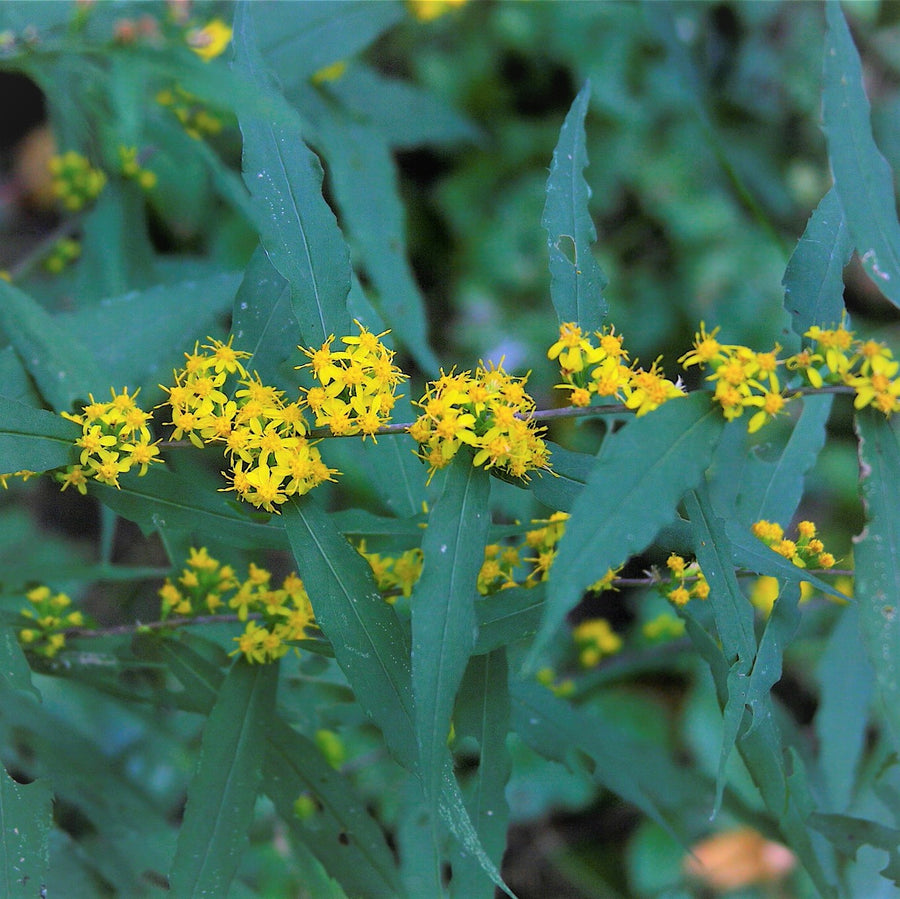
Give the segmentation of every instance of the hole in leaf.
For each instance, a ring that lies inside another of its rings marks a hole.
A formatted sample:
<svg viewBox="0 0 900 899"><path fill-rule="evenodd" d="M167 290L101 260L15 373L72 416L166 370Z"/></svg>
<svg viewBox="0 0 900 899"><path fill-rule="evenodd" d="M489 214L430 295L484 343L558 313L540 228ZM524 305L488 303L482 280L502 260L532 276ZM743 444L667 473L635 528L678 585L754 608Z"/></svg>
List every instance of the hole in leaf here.
<svg viewBox="0 0 900 899"><path fill-rule="evenodd" d="M570 235L560 235L556 243L556 248L564 255L571 265L575 266L577 262L577 253L575 241Z"/></svg>

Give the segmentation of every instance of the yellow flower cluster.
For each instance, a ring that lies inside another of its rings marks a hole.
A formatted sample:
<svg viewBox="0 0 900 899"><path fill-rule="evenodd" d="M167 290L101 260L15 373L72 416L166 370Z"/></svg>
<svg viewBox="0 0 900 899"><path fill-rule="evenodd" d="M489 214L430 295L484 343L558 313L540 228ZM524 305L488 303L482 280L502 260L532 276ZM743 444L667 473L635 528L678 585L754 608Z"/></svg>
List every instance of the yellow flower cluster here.
<svg viewBox="0 0 900 899"><path fill-rule="evenodd" d="M303 495L336 473L322 462L319 452L306 438L307 428L300 403L286 403L282 391L262 383L258 376L249 374L240 360L250 357L248 353L235 350L230 343L212 341L187 353L184 368L174 373L174 386L162 388L168 391L174 440L186 438L198 448L208 443L223 443L231 465L226 477L232 482L230 488L243 500L272 513L291 496ZM229 376L239 376L233 400L225 390Z"/></svg>
<svg viewBox="0 0 900 899"><path fill-rule="evenodd" d="M420 446L420 457L428 463L431 473L448 465L463 444L474 450L473 465L493 468L517 478L525 478L530 470L549 469L549 452L540 435L543 431L532 418L535 403L525 390L527 379L510 376L501 368L485 368L480 366L473 372L442 374L437 381L430 382L423 398L414 404L423 411L408 431Z"/></svg>
<svg viewBox="0 0 900 899"><path fill-rule="evenodd" d="M573 638L578 652L579 662L583 667L594 667L603 657L615 654L622 648L623 642L622 637L613 630L608 620L601 618L583 620L573 630Z"/></svg>
<svg viewBox="0 0 900 899"><path fill-rule="evenodd" d="M660 360L656 360L648 370L633 365L627 366L628 354L623 345L623 338L612 326L593 333L597 343L575 323L561 323L559 333L559 339L548 349L548 359L558 359L563 382L557 388L569 391L569 404L579 407L589 406L593 397L617 399L641 416L657 408L669 400L685 394L679 385L665 378L659 367Z"/></svg>
<svg viewBox="0 0 900 899"><path fill-rule="evenodd" d="M758 353L742 345L723 345L715 338L719 328L707 333L702 322L700 330L695 336L694 348L678 359L686 369L695 364L703 368L709 366L713 372L706 378L714 384L714 400L719 403L727 420L731 421L741 416L745 409L756 409L748 423L748 433L754 433L783 410L787 399L778 378L777 369L783 363L777 359L780 346L776 345L771 352Z"/></svg>
<svg viewBox="0 0 900 899"><path fill-rule="evenodd" d="M492 595L504 589L519 586L515 578L515 569L521 565L520 548L490 544L485 547L484 558L477 580L477 590L482 595Z"/></svg>
<svg viewBox="0 0 900 899"><path fill-rule="evenodd" d="M64 154L52 157L47 165L52 176L52 188L55 195L67 211L76 212L95 199L106 184L106 177L102 170L93 168L87 158L74 151L69 151Z"/></svg>
<svg viewBox="0 0 900 899"><path fill-rule="evenodd" d="M218 135L222 130L223 126L222 119L208 111L199 98L176 85L171 89L165 89L158 92L155 100L162 106L170 108L173 113L190 137L199 140L208 135Z"/></svg>
<svg viewBox="0 0 900 899"><path fill-rule="evenodd" d="M800 568L832 568L835 564L835 557L830 553L825 551L824 544L817 536L815 523L808 521L801 521L797 526L797 540L786 539L782 528L779 524L763 520L754 523L751 528L752 533L765 544Z"/></svg>
<svg viewBox="0 0 900 899"><path fill-rule="evenodd" d="M37 654L50 658L56 655L65 645L65 629L84 626L84 615L78 610L67 612L72 600L65 594L61 593L54 594L48 586L42 585L29 591L26 596L30 605L21 611L22 616L32 621L31 625L19 631L18 638L24 647Z"/></svg>
<svg viewBox="0 0 900 899"><path fill-rule="evenodd" d="M393 363L394 353L383 345L380 340L388 331L375 335L356 321L360 334L353 336L345 336L340 339L347 349L332 350L333 336L329 337L317 350L299 348L311 361L297 368L310 368L318 385L306 391L305 402L314 415L317 426L328 426L334 436L356 435L371 436L388 422L397 397L396 388L408 377Z"/></svg>
<svg viewBox="0 0 900 899"><path fill-rule="evenodd" d="M54 244L43 261L44 269L53 274L59 274L71 263L75 261L81 254L81 244L73 238L62 238Z"/></svg>
<svg viewBox="0 0 900 899"><path fill-rule="evenodd" d="M812 387L821 387L823 383L834 384L842 383L853 387L856 394L854 404L857 410L871 405L887 416L900 410L900 377L897 378L900 362L893 359L892 352L881 341L855 339L854 332L846 330L842 324L831 331L813 327L804 334L815 342L812 349L792 357L787 363L789 368L799 371Z"/></svg>
<svg viewBox="0 0 900 899"><path fill-rule="evenodd" d="M85 495L87 480L92 478L104 484L119 488L119 475L135 469L140 477L146 473L150 464L160 461L158 442L153 442L149 426L153 414L141 409L135 401L137 394L129 395L127 386L118 394L111 388L111 401L99 402L89 395L91 402L82 407L82 414L60 413L66 418L82 426L82 435L74 443L80 450L79 463L69 466L55 476L64 490L72 486Z"/></svg>
<svg viewBox="0 0 900 899"><path fill-rule="evenodd" d="M670 573L670 578L658 587L668 599L676 606L684 606L692 598L704 600L708 598L710 589L705 577L696 562L689 563L681 556L671 552L666 563Z"/></svg>
<svg viewBox="0 0 900 899"><path fill-rule="evenodd" d="M157 183L156 173L141 166L138 160L138 147L118 146L122 175L126 178L135 180L143 190L151 190Z"/></svg>
<svg viewBox="0 0 900 899"><path fill-rule="evenodd" d="M379 591L385 594L386 600L392 604L396 601L398 592L407 598L411 596L413 587L421 575L423 564L423 555L421 549L417 547L406 551L397 556L384 555L377 553L368 552L365 541L361 541L358 550L370 565Z"/></svg>
<svg viewBox="0 0 900 899"><path fill-rule="evenodd" d="M305 638L305 629L314 624L313 612L302 580L293 573L285 577L280 588L270 586L271 572L250 563L247 576L242 582L237 578L234 569L209 556L206 548L192 548L181 575L175 582L168 577L159 592L162 603L162 619L167 620L170 616L187 617L209 614L221 614L225 608L235 610L240 620L246 622L244 632L234 639L238 647L232 654L242 653L250 663L265 663L274 661L287 654L291 643Z"/></svg>

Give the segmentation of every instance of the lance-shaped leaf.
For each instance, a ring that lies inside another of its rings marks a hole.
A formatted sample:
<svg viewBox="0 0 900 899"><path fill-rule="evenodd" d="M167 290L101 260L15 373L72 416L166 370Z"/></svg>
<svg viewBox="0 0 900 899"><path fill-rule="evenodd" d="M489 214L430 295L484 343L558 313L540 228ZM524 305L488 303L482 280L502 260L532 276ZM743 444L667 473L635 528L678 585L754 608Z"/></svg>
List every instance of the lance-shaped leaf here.
<svg viewBox="0 0 900 899"><path fill-rule="evenodd" d="M541 223L547 231L551 279L551 298L560 322L577 322L586 332L600 328L609 308L601 294L608 281L590 249L597 237L588 206L591 191L582 174L588 163L585 142L584 122L590 98L589 81L577 95L561 129L546 187L546 200Z"/></svg>
<svg viewBox="0 0 900 899"><path fill-rule="evenodd" d="M595 461L595 456L589 454L574 452L547 441L547 445L550 450L552 474L536 472L529 483L529 488L533 494L541 503L554 511L569 511L587 482Z"/></svg>
<svg viewBox="0 0 900 899"><path fill-rule="evenodd" d="M47 403L58 411L70 411L76 400L87 401L90 391L98 392L107 382L89 353L62 325L32 298L8 282L0 279L0 328L14 347Z"/></svg>
<svg viewBox="0 0 900 899"><path fill-rule="evenodd" d="M300 355L298 348L300 333L292 308L290 286L274 267L262 247L258 247L250 259L234 301L232 330L235 336L235 347L253 354L248 364L250 369L258 373L264 383L296 391L297 377L290 364L299 364Z"/></svg>
<svg viewBox="0 0 900 899"><path fill-rule="evenodd" d="M4 838L0 843L0 893L9 898L39 895L40 885L46 882L49 860L48 836L51 829L52 815L52 792L50 780L42 779L26 784L17 783L0 766L0 821Z"/></svg>
<svg viewBox="0 0 900 899"><path fill-rule="evenodd" d="M813 324L829 329L840 322L844 311L843 294L843 269L849 261L853 248L853 242L845 222L840 200L836 189L832 187L822 199L812 214L787 266L782 283L785 291L784 307L791 316L793 332L802 337Z"/></svg>
<svg viewBox="0 0 900 899"><path fill-rule="evenodd" d="M412 672L415 701L415 718L422 777L435 821L443 769L442 760L446 748L455 697L475 643L476 633L475 601L478 575L483 562L489 521L490 476L487 471L472 465L471 453L460 453L445 471L442 491L430 514L422 545L425 565L411 597L412 623Z"/></svg>
<svg viewBox="0 0 900 899"><path fill-rule="evenodd" d="M229 671L204 729L198 770L189 787L186 807L170 876L172 892L179 897L226 896L237 869L252 819L260 781L267 723L273 711L278 669L276 665L252 665L240 657Z"/></svg>
<svg viewBox="0 0 900 899"><path fill-rule="evenodd" d="M835 187L850 235L864 268L884 295L896 305L900 305L900 224L897 219L894 180L890 166L878 149L872 135L869 102L865 94L861 62L839 3L835 0L826 3L827 32L825 46L823 105L824 126Z"/></svg>
<svg viewBox="0 0 900 899"><path fill-rule="evenodd" d="M304 143L302 124L297 114L275 91L255 43L255 32L250 4L240 4L235 19L236 67L254 84L264 103L239 103L237 111L243 138L243 176L253 199L263 211L257 220L261 241L274 267L290 283L293 308L305 345L318 346L332 334L350 333L346 302L350 286L349 254L333 212L322 195L323 169L317 157Z"/></svg>
<svg viewBox="0 0 900 899"><path fill-rule="evenodd" d="M24 469L39 472L66 465L75 461L74 442L81 435L81 429L74 423L54 414L0 396L0 473L7 473Z"/></svg>
<svg viewBox="0 0 900 899"><path fill-rule="evenodd" d="M322 68L349 59L373 41L383 32L404 18L404 7L398 3L372 3L367 0L327 0L323 2L290 4L287 8L282 2L260 2L254 0L254 14L259 30L259 45L267 61L281 82L289 87L306 81Z"/></svg>
<svg viewBox="0 0 900 899"><path fill-rule="evenodd" d="M721 414L712 408L707 393L672 400L653 412L631 422L606 438L585 486L575 502L550 575L547 609L535 649L547 640L578 601L584 589L649 544L661 526L668 524L683 493L698 482L710 460L724 423Z"/></svg>
<svg viewBox="0 0 900 899"><path fill-rule="evenodd" d="M859 606L860 626L866 651L874 669L878 694L896 747L900 747L900 680L897 675L900 664L900 615L896 609L900 592L900 448L891 424L884 416L872 409L863 409L857 414L856 425L858 435L861 485L867 513L867 527L855 540L854 558L855 564L854 594Z"/></svg>
<svg viewBox="0 0 900 899"><path fill-rule="evenodd" d="M471 659L461 686L454 716L456 740L473 739L478 747L478 762L475 771L463 787L466 806L482 846L498 868L505 850L509 811L505 796L505 789L511 769L511 759L505 743L509 727L510 704L505 650L500 649L489 654ZM480 896L490 899L494 896L493 884L485 875L477 861L468 854L456 851L452 863L451 895L460 899L475 899Z"/></svg>
<svg viewBox="0 0 900 899"><path fill-rule="evenodd" d="M596 763L592 773L596 781L642 811L665 828L669 826L658 804L647 790L647 782L655 778L654 764L659 756L652 746L643 746L582 708L575 708L558 698L546 687L532 679L511 683L513 729L522 739L543 756L571 765L573 751L582 750Z"/></svg>
<svg viewBox="0 0 900 899"><path fill-rule="evenodd" d="M273 515L271 523L253 519L249 510L245 515L230 505L223 495L214 491L198 491L192 479L155 466L142 477L130 473L121 478L120 489L94 482L90 482L90 491L105 505L126 519L136 522L146 534L167 528L211 536L247 548L283 549L287 547L287 539L279 518Z"/></svg>
<svg viewBox="0 0 900 899"><path fill-rule="evenodd" d="M408 641L392 607L385 602L378 590L368 563L346 540L323 509L309 496L284 504L283 521L300 576L305 583L318 624L333 646L336 658L362 707L381 729L389 749L398 761L409 770L416 770L418 752L413 719L413 699Z"/></svg>
<svg viewBox="0 0 900 899"><path fill-rule="evenodd" d="M720 804L725 781L725 767L742 726L745 709L748 703L749 676L757 649L753 623L753 609L741 591L734 572L731 547L725 532L724 521L714 513L707 491L697 492L691 491L685 495L686 510L695 532L694 543L696 557L710 587L709 598L712 606L723 655L728 666L727 697L723 710L724 725L717 777L716 810Z"/></svg>
<svg viewBox="0 0 900 899"><path fill-rule="evenodd" d="M817 665L816 676L820 686L819 701L814 723L819 747L819 765L830 802L829 807L839 811L848 809L853 798L858 772L858 764L865 751L870 714L870 704L874 686L874 674L863 647L859 624L859 604L853 603L844 607Z"/></svg>
<svg viewBox="0 0 900 899"><path fill-rule="evenodd" d="M889 878L900 888L900 830L871 820L845 815L814 813L809 816L809 825L826 836L846 858L855 859L861 846L866 845L883 850L888 855L888 864L880 871L884 878Z"/></svg>
<svg viewBox="0 0 900 899"><path fill-rule="evenodd" d="M329 166L330 182L342 216L342 221L374 289L373 302L385 322L402 342L424 372L437 375L438 361L428 343L424 301L407 258L405 215L400 199L396 166L386 140L374 126L359 123L352 118L330 109L317 123L317 139Z"/></svg>

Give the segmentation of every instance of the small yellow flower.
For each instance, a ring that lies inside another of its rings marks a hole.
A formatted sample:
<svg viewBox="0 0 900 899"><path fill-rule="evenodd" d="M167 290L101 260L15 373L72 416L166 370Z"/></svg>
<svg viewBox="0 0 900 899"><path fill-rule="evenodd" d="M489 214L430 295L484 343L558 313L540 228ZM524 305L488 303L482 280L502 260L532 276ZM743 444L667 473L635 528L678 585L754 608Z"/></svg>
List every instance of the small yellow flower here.
<svg viewBox="0 0 900 899"><path fill-rule="evenodd" d="M213 19L203 27L192 29L187 33L186 38L189 47L205 61L209 61L221 55L226 49L232 38L232 29L219 19Z"/></svg>

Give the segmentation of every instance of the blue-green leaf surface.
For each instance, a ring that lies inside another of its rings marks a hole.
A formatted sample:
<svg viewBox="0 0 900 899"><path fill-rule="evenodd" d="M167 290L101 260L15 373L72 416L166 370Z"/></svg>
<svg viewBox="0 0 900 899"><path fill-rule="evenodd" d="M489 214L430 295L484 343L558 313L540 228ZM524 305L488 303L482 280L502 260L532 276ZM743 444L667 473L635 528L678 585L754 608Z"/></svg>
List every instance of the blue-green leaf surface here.
<svg viewBox="0 0 900 899"><path fill-rule="evenodd" d="M536 472L528 485L533 495L544 505L554 511L569 511L586 484L596 459L593 455L570 451L547 440L547 445L550 450L552 473Z"/></svg>
<svg viewBox="0 0 900 899"><path fill-rule="evenodd" d="M292 308L290 286L274 267L262 247L258 247L251 258L234 301L232 330L234 334L234 347L254 354L247 364L250 369L257 372L263 382L287 390L293 390L289 397L296 396L297 376L292 366L305 360L298 351L301 334Z"/></svg>
<svg viewBox="0 0 900 899"><path fill-rule="evenodd" d="M412 83L389 77L357 61L338 79L323 86L323 90L337 98L353 117L367 121L384 137L392 148L411 148L428 145L478 141L482 137L477 128L456 110Z"/></svg>
<svg viewBox="0 0 900 899"><path fill-rule="evenodd" d="M591 191L582 174L588 163L585 142L584 122L590 100L590 84L586 83L576 97L561 129L546 187L546 200L541 223L547 232L551 279L551 298L560 322L578 322L585 331L599 330L608 311L602 292L608 282L591 250L596 238L596 232L588 206Z"/></svg>
<svg viewBox="0 0 900 899"><path fill-rule="evenodd" d="M315 91L308 89L299 93L302 113L315 122L316 142L329 166L329 177L344 225L359 256L359 263L369 278L372 287L371 298L382 319L404 345L425 373L437 375L438 362L428 343L424 301L407 258L405 213L399 195L397 170L387 141L374 126L362 123L323 103Z"/></svg>
<svg viewBox="0 0 900 899"><path fill-rule="evenodd" d="M188 789L187 803L170 875L171 891L179 897L226 896L239 863L252 819L260 781L267 723L273 711L277 678L277 665L252 665L240 656L225 678L204 730L198 769Z"/></svg>
<svg viewBox="0 0 900 899"><path fill-rule="evenodd" d="M120 489L92 482L89 489L102 503L128 520L135 521L145 533L170 528L203 535L247 548L285 549L287 540L279 516L272 516L269 522L254 520L252 508L248 506L245 514L231 506L223 494L213 491L199 489L191 479L159 467L153 467L142 477L132 474L124 475L120 481Z"/></svg>
<svg viewBox="0 0 900 899"><path fill-rule="evenodd" d="M865 93L860 59L839 3L835 0L826 2L827 32L825 46L823 105L824 128L835 187L849 232L863 266L882 293L896 305L900 305L900 227L897 217L894 179L890 166L878 149L872 136L869 102Z"/></svg>
<svg viewBox="0 0 900 899"><path fill-rule="evenodd" d="M235 24L236 65L256 87L260 97L269 99L272 109L247 103L237 110L243 139L243 169L245 182L254 200L264 210L258 221L261 241L273 266L290 284L293 310L302 334L304 345L318 346L332 334L348 334L350 324L346 304L350 283L349 254L333 213L322 195L323 170L318 158L306 145L299 116L286 103L280 102L256 46L251 4L238 5Z"/></svg>
<svg viewBox="0 0 900 899"><path fill-rule="evenodd" d="M727 684L728 690L723 712L724 723L718 770L716 808L720 804L724 787L725 767L742 725L745 708L748 703L749 678L757 648L753 623L753 608L741 591L734 571L730 544L725 534L724 521L716 515L705 492L697 493L690 491L685 497L687 512L695 531L694 545L696 557L710 587L709 600L712 606L723 655L729 667Z"/></svg>
<svg viewBox="0 0 900 899"><path fill-rule="evenodd" d="M867 845L882 849L888 856L888 864L880 871L883 876L891 879L900 888L900 830L874 821L852 816L813 812L809 819L810 826L826 836L846 858L855 858L861 846Z"/></svg>
<svg viewBox="0 0 900 899"><path fill-rule="evenodd" d="M862 534L856 538L854 553L854 595L859 607L860 626L865 648L873 667L882 710L886 718L896 747L900 748L900 617L897 608L900 591L900 449L891 423L881 414L870 408L858 412L856 423L859 445L861 488L866 507L867 524Z"/></svg>
<svg viewBox="0 0 900 899"><path fill-rule="evenodd" d="M592 775L598 782L638 808L663 826L668 827L658 805L648 793L642 781L647 775L653 777L653 771L644 770L641 748L612 726L605 726L601 720L584 709L575 708L557 697L546 687L533 680L522 680L511 684L513 730L541 755L569 764L573 761L572 753L577 749L586 753L596 763Z"/></svg>
<svg viewBox="0 0 900 899"><path fill-rule="evenodd" d="M376 587L370 566L337 529L326 512L311 498L304 497L285 504L282 517L300 577L304 580L319 626L332 643L336 658L362 707L381 729L388 747L397 760L409 770L416 770L418 752L413 713L413 697L408 642L392 607L384 601Z"/></svg>
<svg viewBox="0 0 900 899"><path fill-rule="evenodd" d="M395 864L383 832L367 810L365 797L358 793L350 780L330 767L314 742L296 731L277 716L270 722L262 786L283 819L310 848L328 872L340 882L349 895L399 899L403 894ZM305 794L314 797L318 807L309 821L297 820L293 808L295 800Z"/></svg>
<svg viewBox="0 0 900 899"><path fill-rule="evenodd" d="M58 411L71 411L75 400L87 401L89 392L99 393L106 383L105 377L86 348L52 316L32 298L11 284L0 279L0 328L14 347L47 403Z"/></svg>
<svg viewBox="0 0 900 899"><path fill-rule="evenodd" d="M874 683L874 675L863 646L859 625L859 609L855 603L844 607L818 663L816 675L820 685L819 702L814 722L819 746L819 764L830 801L829 807L842 812L849 808L857 778L857 769L865 747Z"/></svg>
<svg viewBox="0 0 900 899"><path fill-rule="evenodd" d="M853 242L846 225L837 189L831 187L811 215L803 234L788 263L782 283L785 291L784 307L791 316L793 330L800 338L813 324L830 329L841 321L844 310L843 295L843 269L849 261L853 248Z"/></svg>
<svg viewBox="0 0 900 899"><path fill-rule="evenodd" d="M17 402L0 396L0 473L8 473L20 470L44 471L65 465L75 461L74 442L81 434L81 429L73 422L67 420L58 415Z"/></svg>
<svg viewBox="0 0 900 899"><path fill-rule="evenodd" d="M415 702L415 721L423 780L435 820L443 770L442 760L446 749L455 697L476 640L475 602L477 578L483 561L489 523L490 476L487 471L472 465L470 452L459 453L444 473L442 490L430 513L423 543L424 568L411 597L412 623L412 673Z"/></svg>
<svg viewBox="0 0 900 899"><path fill-rule="evenodd" d="M670 522L683 492L697 483L709 462L723 426L722 415L712 408L706 393L672 400L650 414L634 420L606 438L584 489L575 501L551 574L546 615L538 641L546 641L581 597L583 590L651 542L660 527Z"/></svg>
<svg viewBox="0 0 900 899"><path fill-rule="evenodd" d="M456 740L473 739L478 747L478 763L475 771L463 785L466 806L484 849L499 870L506 844L509 811L505 791L511 768L511 759L505 743L509 727L510 707L506 653L502 649L471 659L460 688L454 718ZM454 855L452 865L451 895L460 899L476 899L480 896L490 899L494 896L494 884L486 877L477 860L468 854L457 851Z"/></svg>
<svg viewBox="0 0 900 899"><path fill-rule="evenodd" d="M312 3L257 2L253 0L253 12L259 33L259 45L269 65L284 85L288 87L306 80L320 69L340 61L345 61L365 47L387 29L404 18L404 6L398 2L373 3L368 0L328 0Z"/></svg>
<svg viewBox="0 0 900 899"><path fill-rule="evenodd" d="M27 784L16 783L0 766L0 822L3 838L0 842L0 894L9 899L22 899L26 897L39 896L46 879L49 862L48 836L52 820L52 790L50 780L40 779Z"/></svg>

